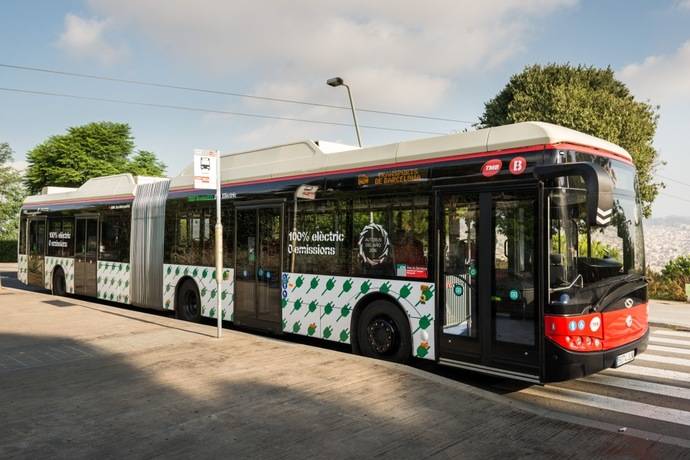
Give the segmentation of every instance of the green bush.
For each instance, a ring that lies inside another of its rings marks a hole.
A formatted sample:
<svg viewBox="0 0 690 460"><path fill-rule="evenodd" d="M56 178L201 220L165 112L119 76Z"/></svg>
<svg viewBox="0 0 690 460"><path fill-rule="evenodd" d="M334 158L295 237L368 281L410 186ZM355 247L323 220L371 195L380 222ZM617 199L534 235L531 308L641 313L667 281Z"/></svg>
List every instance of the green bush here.
<svg viewBox="0 0 690 460"><path fill-rule="evenodd" d="M680 256L669 261L660 273L648 271L649 285L649 297L662 300L669 300L686 301L685 285L690 283L690 256Z"/></svg>
<svg viewBox="0 0 690 460"><path fill-rule="evenodd" d="M17 262L17 240L0 240L0 262Z"/></svg>

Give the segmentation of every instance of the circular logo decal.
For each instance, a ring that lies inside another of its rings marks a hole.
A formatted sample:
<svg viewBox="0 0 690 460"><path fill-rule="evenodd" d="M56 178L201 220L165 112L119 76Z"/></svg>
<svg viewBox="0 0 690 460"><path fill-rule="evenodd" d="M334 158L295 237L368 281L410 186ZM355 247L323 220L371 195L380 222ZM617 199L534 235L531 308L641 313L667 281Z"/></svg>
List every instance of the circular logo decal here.
<svg viewBox="0 0 690 460"><path fill-rule="evenodd" d="M519 175L523 173L526 169L527 163L524 157L514 157L509 164L509 171L514 175Z"/></svg>
<svg viewBox="0 0 690 460"><path fill-rule="evenodd" d="M510 300L515 301L516 301L520 298L520 294L518 290L516 289L511 289L509 292L509 296Z"/></svg>
<svg viewBox="0 0 690 460"><path fill-rule="evenodd" d="M590 324L590 329L594 332L598 331L601 325L601 318L598 316L596 316L591 319Z"/></svg>
<svg viewBox="0 0 690 460"><path fill-rule="evenodd" d="M502 161L498 159L493 159L488 161L482 166L481 170L483 177L491 177L499 173L502 168Z"/></svg>
<svg viewBox="0 0 690 460"><path fill-rule="evenodd" d="M360 234L358 242L359 250L359 254L363 261L369 265L374 266L381 264L388 257L390 248L390 242L388 234L384 228L380 225L373 222L364 227Z"/></svg>
<svg viewBox="0 0 690 460"><path fill-rule="evenodd" d="M630 308L632 307L634 303L633 299L629 298L627 298L624 303L626 308Z"/></svg>
<svg viewBox="0 0 690 460"><path fill-rule="evenodd" d="M456 296L462 296L464 292L464 290L463 286L459 284L455 284L453 288L453 291Z"/></svg>

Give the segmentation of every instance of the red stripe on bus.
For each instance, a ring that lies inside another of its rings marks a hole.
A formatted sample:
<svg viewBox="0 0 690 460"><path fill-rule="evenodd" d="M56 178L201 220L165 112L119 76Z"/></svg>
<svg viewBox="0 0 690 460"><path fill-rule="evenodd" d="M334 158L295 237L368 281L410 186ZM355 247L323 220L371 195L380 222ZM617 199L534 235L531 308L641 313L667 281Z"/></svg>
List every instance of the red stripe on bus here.
<svg viewBox="0 0 690 460"><path fill-rule="evenodd" d="M559 143L555 144L549 144L545 146L548 149L575 150L581 152L615 159L620 160L632 165L633 164L630 158L617 153L601 149L597 149L589 146L572 143Z"/></svg>
<svg viewBox="0 0 690 460"><path fill-rule="evenodd" d="M236 186L287 181L292 180L314 177L328 176L369 171L391 168L396 168L438 163L456 160L461 160L512 154L530 152L537 152L544 149L544 145L533 146L468 154L459 154L438 158L418 160L410 160L401 162L372 165L353 168L348 168L330 171L324 171L287 176L276 177L233 182L224 182L222 186ZM194 187L185 187L181 188L174 188L169 191L173 192L193 191Z"/></svg>
<svg viewBox="0 0 690 460"><path fill-rule="evenodd" d="M222 183L222 186L238 186L278 182L308 178L369 171L390 168L396 168L453 161L486 157L538 151L544 149L572 149L599 156L603 156L613 158L632 164L628 158L615 153L571 143L556 143L558 144L536 145L525 147L468 154L458 154L438 158L418 160L411 160L402 162L390 163L329 171L325 171L286 176L247 180L234 182L230 181ZM174 188L169 191L178 193L195 190L194 187L186 187Z"/></svg>

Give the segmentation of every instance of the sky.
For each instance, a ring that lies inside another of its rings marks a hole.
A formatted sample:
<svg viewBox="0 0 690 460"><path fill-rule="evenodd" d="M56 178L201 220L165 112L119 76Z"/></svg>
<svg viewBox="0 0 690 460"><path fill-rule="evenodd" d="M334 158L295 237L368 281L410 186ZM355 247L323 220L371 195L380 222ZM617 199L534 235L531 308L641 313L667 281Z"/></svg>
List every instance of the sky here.
<svg viewBox="0 0 690 460"><path fill-rule="evenodd" d="M310 0L234 1L206 0L3 0L0 4L0 64L41 68L347 107L346 90L325 85L327 78L341 75L351 86L357 108L446 118L460 121L442 121L358 112L365 146L430 136L421 132L446 133L472 129L487 102L525 65L556 62L611 67L638 99L660 106L660 120L654 144L660 153L659 179L668 185L654 204L652 216L690 215L690 157L686 134L690 128L690 0L645 1L523 0L486 1L444 0L421 2L398 0L331 2ZM12 92L0 89L0 142L9 142L20 167L28 151L51 135L64 133L68 127L103 120L130 123L137 148L154 152L166 163L168 175L175 175L190 162L194 148L216 148L228 153L307 138L356 144L352 127L239 116L221 112L236 112L349 124L352 114L347 110L87 79L0 67L0 88L55 93L204 109L216 112L170 109Z"/></svg>

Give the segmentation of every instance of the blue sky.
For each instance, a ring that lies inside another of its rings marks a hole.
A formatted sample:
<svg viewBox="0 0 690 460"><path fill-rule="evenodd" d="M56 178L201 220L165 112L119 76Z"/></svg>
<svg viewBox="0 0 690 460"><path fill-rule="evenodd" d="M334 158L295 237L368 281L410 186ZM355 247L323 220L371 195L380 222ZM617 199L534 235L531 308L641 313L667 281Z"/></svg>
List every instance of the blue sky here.
<svg viewBox="0 0 690 460"><path fill-rule="evenodd" d="M638 98L661 105L661 118L655 144L667 164L659 169L668 187L654 205L655 216L690 214L690 201L690 187L668 179L689 183L690 157L685 134L690 127L690 0L648 1L516 0L476 2L444 0L425 2L351 0L341 5L307 0L262 2L250 1L167 1L163 0L9 1L0 5L0 64L13 64L340 105L346 104L346 92L326 86L324 80L338 74L350 81L359 107L476 121L484 102L496 94L512 75L531 63L564 62L612 67ZM21 162L27 151L50 135L62 133L67 127L103 119L130 123L138 148L156 152L174 176L189 161L193 148L210 147L229 152L306 138L355 143L351 128L132 106L0 92L0 140L11 144ZM0 87L53 92L349 123L351 114L345 111L103 82L0 68ZM447 133L465 128L467 124L419 120L360 113L361 124ZM363 129L364 144L372 145L419 137L413 133Z"/></svg>

